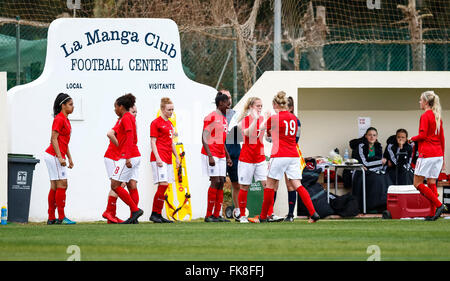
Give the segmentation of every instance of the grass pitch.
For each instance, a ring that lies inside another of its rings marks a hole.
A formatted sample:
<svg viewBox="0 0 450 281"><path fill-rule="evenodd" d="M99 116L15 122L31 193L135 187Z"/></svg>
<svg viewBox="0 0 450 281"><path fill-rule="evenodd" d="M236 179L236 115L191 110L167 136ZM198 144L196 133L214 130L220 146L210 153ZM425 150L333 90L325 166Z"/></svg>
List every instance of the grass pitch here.
<svg viewBox="0 0 450 281"><path fill-rule="evenodd" d="M15 224L0 227L0 260L31 261L37 260L54 261L66 261L73 253L67 249L71 244L79 247L79 256L82 261L113 261L134 260L167 261L205 261L209 260L220 261L268 261L365 261L375 253L382 260L421 260L450 260L450 220L441 219L434 222L414 220L389 220L375 219L323 220L309 225L305 219L298 219L293 223L244 224L234 223L205 223L199 220L191 222L168 224L154 224L146 221L136 225L109 225L104 222L92 223L79 223L75 225L52 225L48 226L43 223ZM372 244L379 248L379 252L372 252Z"/></svg>

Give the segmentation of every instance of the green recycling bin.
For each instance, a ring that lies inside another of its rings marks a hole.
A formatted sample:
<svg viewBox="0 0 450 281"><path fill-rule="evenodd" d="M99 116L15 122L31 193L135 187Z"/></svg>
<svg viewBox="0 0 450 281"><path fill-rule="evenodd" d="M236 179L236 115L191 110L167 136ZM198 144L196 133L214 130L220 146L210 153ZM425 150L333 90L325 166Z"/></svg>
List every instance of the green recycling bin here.
<svg viewBox="0 0 450 281"><path fill-rule="evenodd" d="M247 208L249 212L249 217L253 217L260 214L264 195L263 187L261 183L262 182L255 182L254 179L253 179L248 191L247 196ZM225 213L225 214L228 219L232 219L234 216L233 211L235 207L233 203L232 205L226 208Z"/></svg>
<svg viewBox="0 0 450 281"><path fill-rule="evenodd" d="M31 155L25 154L8 154L8 216L7 220L10 222L14 222L27 223L28 221L30 202L33 173L36 165L40 160L35 158Z"/></svg>
<svg viewBox="0 0 450 281"><path fill-rule="evenodd" d="M254 179L249 189L247 197L247 208L249 211L249 217L253 217L257 215L260 215L263 201L264 193L263 187L260 181L256 182L255 183Z"/></svg>

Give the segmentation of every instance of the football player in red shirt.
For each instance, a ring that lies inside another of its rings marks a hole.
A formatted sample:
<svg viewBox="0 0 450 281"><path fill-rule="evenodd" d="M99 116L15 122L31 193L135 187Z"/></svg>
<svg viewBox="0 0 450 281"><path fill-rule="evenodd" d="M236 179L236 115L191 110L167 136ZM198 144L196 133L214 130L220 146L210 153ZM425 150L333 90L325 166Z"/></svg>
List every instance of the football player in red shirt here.
<svg viewBox="0 0 450 281"><path fill-rule="evenodd" d="M149 220L158 223L173 223L173 222L162 217L161 213L164 206L165 194L168 184L174 182L174 172L172 162L172 154L175 154L177 168L179 168L181 164L173 139L175 132L173 125L169 119L172 116L174 109L173 101L166 97L161 99L160 108L161 112L160 116L152 121L150 128L151 146L152 150L150 159L152 168L154 185L155 184L159 185L154 196L152 213Z"/></svg>
<svg viewBox="0 0 450 281"><path fill-rule="evenodd" d="M128 224L135 223L140 216L142 216L143 212L137 205L131 196L122 186L123 183L129 183L137 174L140 162L140 153L137 147L136 121L134 116L129 111L135 104L136 98L131 94L127 94L118 98L115 103L115 112L120 119L116 130L118 143L119 159L116 163L115 169L111 177L111 188L118 196L122 200L130 207L131 215L127 220L121 223Z"/></svg>
<svg viewBox="0 0 450 281"><path fill-rule="evenodd" d="M294 211L296 202L297 194L296 187L292 185L291 181L289 181L285 173L285 181L288 191L288 215L284 218L284 222L294 222ZM269 222L279 222L283 219L273 214L273 209L275 202L277 193L275 191L274 199L274 203L269 209L268 214L268 218ZM294 99L290 96L286 99L288 99L288 108L289 112L295 115L294 110ZM300 152L298 145L298 143L300 136L301 122L297 116L297 125L298 127L296 139L297 146L297 150Z"/></svg>
<svg viewBox="0 0 450 281"><path fill-rule="evenodd" d="M308 192L301 184L302 173L300 162L296 139L298 129L296 116L288 111L288 101L285 93L281 91L273 98L273 107L277 114L270 117L267 123L267 136L272 138L272 149L266 188L264 190L264 196L261 214L257 222L267 222L267 214L270 207L273 203L274 197L274 193L278 188L279 181L282 179L285 173L291 185L296 187L297 192L308 210L310 215L309 222L311 223L316 221L320 218L314 208Z"/></svg>
<svg viewBox="0 0 450 281"><path fill-rule="evenodd" d="M68 145L71 137L71 125L67 115L72 113L74 109L73 99L68 94L60 93L55 99L53 108L54 114L54 118L52 126L51 143L47 149L44 158L48 169L50 180L50 191L48 197L48 219L47 224L75 224L75 222L67 218L64 212L66 196L66 191L68 186L67 179L67 168L72 169L74 165L72 159ZM56 219L55 214L56 207L58 210L58 219ZM68 165L66 160L67 155Z"/></svg>
<svg viewBox="0 0 450 281"><path fill-rule="evenodd" d="M119 124L120 119L118 119L114 127L107 133L107 137L109 138L110 142L106 152L104 156L105 167L107 172L108 178L111 180L112 175L116 167L116 161L120 160L118 147L119 145L116 135L117 128ZM116 217L116 204L118 196L111 188L108 195L108 200L107 207L105 211L102 216L106 219L108 223L121 223L124 221ZM135 174L131 180L126 184L122 182L122 187L127 186L129 191L130 195L137 206L139 201L139 197L137 187L137 174ZM136 118L137 114L137 110L136 105L130 109L130 113Z"/></svg>
<svg viewBox="0 0 450 281"><path fill-rule="evenodd" d="M241 151L238 164L238 174L240 189L238 196L239 207L241 215L239 219L239 223L248 223L248 219L245 215L248 190L254 177L255 181L260 181L263 187L266 188L267 172L267 165L264 150L263 140L265 123L269 116L265 119L261 114L262 108L262 100L257 97L252 97L247 100L242 113L238 120L240 129L241 128L244 140Z"/></svg>
<svg viewBox="0 0 450 281"><path fill-rule="evenodd" d="M202 148L201 152L202 156L202 162L203 174L210 177L211 185L208 190L207 213L206 212L205 222L230 222L220 216L223 200L223 190L226 174L226 165L232 166L232 161L226 148L225 144L228 125L226 117L226 111L229 105L230 101L227 95L223 94L222 92L218 92L215 99L217 109L205 117L202 135Z"/></svg>
<svg viewBox="0 0 450 281"><path fill-rule="evenodd" d="M441 107L439 97L432 91L427 91L422 93L419 102L421 109L425 111L420 117L419 134L411 138L408 142L418 142L419 157L415 166L414 179L414 185L420 192L424 196L429 199L436 208L435 216L426 219L429 220L436 220L448 208L438 200L436 181L441 171L445 168L444 158L445 146L445 141L443 127L443 123L441 117ZM426 177L428 187L422 183Z"/></svg>

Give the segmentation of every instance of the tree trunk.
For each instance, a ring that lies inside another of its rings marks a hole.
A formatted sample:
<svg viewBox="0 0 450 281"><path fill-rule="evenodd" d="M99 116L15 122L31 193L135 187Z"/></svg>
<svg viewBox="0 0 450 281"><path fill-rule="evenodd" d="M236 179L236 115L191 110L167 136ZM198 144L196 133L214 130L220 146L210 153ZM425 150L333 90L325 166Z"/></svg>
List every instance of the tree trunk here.
<svg viewBox="0 0 450 281"><path fill-rule="evenodd" d="M310 2L307 13L305 15L305 34L306 40L309 46L310 46L307 50L307 55L311 70L326 70L325 61L323 55L323 46L325 42L326 38L327 29L326 25L325 6L317 6L317 19L315 20L314 14L314 10L312 2Z"/></svg>

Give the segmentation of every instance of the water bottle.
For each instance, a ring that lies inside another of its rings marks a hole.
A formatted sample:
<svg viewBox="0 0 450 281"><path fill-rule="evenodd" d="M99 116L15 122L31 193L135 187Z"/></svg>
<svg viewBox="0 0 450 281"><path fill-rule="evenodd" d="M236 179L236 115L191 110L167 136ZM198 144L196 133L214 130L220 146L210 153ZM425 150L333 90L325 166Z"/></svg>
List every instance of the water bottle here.
<svg viewBox="0 0 450 281"><path fill-rule="evenodd" d="M345 149L344 158L344 164L349 158L348 149Z"/></svg>
<svg viewBox="0 0 450 281"><path fill-rule="evenodd" d="M4 205L1 209L1 225L6 225L7 223L7 209Z"/></svg>

